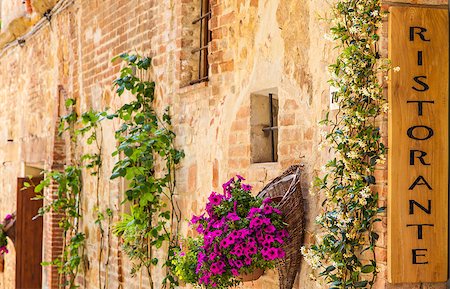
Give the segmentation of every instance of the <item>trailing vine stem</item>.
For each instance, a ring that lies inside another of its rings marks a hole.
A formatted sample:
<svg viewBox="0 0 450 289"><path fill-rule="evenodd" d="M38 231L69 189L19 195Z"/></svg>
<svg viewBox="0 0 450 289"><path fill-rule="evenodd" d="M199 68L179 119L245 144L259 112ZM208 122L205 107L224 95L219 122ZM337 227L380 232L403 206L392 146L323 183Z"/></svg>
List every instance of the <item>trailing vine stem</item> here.
<svg viewBox="0 0 450 289"><path fill-rule="evenodd" d="M72 164L67 166L61 171L46 171L44 180L34 188L37 193L37 199L46 199L45 205L38 212L42 216L50 211L60 213L61 217L59 225L63 230L63 247L62 254L56 259L41 263L44 265L51 265L57 267L59 274L59 285L71 288L77 288L76 280L82 263L85 250L85 244L86 238L85 234L80 231L80 223L83 217L82 204L83 181L82 174L83 169L89 171L91 176L97 176L97 196L99 193L99 186L100 169L102 164L101 157L101 145L98 141L97 136L97 131L99 124L106 117L106 112L96 112L91 110L82 114L81 117L76 113L75 108L76 103L74 99L67 99L66 106L69 112L66 116L61 117L60 121L59 132L61 136L65 132L69 133ZM79 156L78 147L79 140L85 138L88 145L96 143L97 153L87 153ZM56 192L48 198L43 193L44 188L51 187L54 183L57 187ZM107 210L108 214L112 213ZM100 229L103 233L101 226Z"/></svg>
<svg viewBox="0 0 450 289"><path fill-rule="evenodd" d="M340 108L333 119L327 112L326 118L319 123L330 128L328 132L322 131L323 140L320 147L326 146L336 155L323 168L324 175L315 179L313 183L313 191L318 191L324 194L323 211L316 219L321 231L316 237L316 243L308 248L301 248L306 260L311 265L332 289L373 288L378 272L375 248L379 237L374 228L374 224L381 221L379 215L386 209L378 206L379 195L375 190L376 181L374 173L378 165L384 164L386 151L376 120L389 109L383 93L383 84L381 78L390 68L389 61L381 59L378 44L379 38L378 31L381 27L383 14L380 0L339 0L333 6L333 17L330 21L331 25L331 35L326 36L333 41L337 41L340 52L335 63L329 66L331 77L329 83L337 88L336 97Z"/></svg>
<svg viewBox="0 0 450 289"><path fill-rule="evenodd" d="M152 59L136 55L122 54L113 60L120 59L125 62L119 76L114 82L116 93L120 96L126 91L133 96L133 100L120 108L111 116L121 120L122 126L116 131L117 149L112 156L118 156L119 160L115 163L111 179L122 178L129 182L124 202L130 206L130 212L122 215L120 221L114 225L114 232L122 239L122 249L133 262L131 274L135 274L144 267L148 274L150 288L154 288L154 284L151 267L159 265L166 268L166 275L163 280L163 287L173 288L177 285L177 281L170 270L171 259L174 255L174 250L177 246L177 232L180 220L180 214L174 199L175 189L175 167L185 155L174 147L175 133L170 129L171 123L169 108L165 109L161 116L155 104L155 83L147 80ZM168 248L166 260L162 263L155 255L155 251L167 244Z"/></svg>

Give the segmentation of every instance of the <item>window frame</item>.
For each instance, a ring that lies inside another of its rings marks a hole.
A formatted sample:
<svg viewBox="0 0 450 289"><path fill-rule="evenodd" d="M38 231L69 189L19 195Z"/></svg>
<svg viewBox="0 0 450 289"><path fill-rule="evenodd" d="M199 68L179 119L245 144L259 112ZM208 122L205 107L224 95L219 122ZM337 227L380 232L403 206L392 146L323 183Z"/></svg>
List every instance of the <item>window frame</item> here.
<svg viewBox="0 0 450 289"><path fill-rule="evenodd" d="M211 32L209 29L209 21L211 18L211 9L209 0L200 0L200 16L193 20L192 23L194 25L198 23L200 32L199 35L199 46L191 50L191 53L194 54L198 53L198 74L197 79L191 80L189 84L191 85L199 83L209 81L209 72L208 51L208 47L211 40Z"/></svg>

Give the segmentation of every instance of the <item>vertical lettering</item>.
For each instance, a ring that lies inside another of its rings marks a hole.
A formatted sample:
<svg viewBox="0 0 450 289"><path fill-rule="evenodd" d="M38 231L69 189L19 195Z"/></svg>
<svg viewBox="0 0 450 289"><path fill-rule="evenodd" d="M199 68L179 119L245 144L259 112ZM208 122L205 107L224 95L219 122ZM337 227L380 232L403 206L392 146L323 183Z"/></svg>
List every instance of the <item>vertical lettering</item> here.
<svg viewBox="0 0 450 289"><path fill-rule="evenodd" d="M414 206L418 207L420 209L425 212L425 213L430 215L431 213L432 208L431 205L431 200L428 200L428 208L426 208L422 205L416 201L414 200L409 200L409 214L412 215L414 214Z"/></svg>
<svg viewBox="0 0 450 289"><path fill-rule="evenodd" d="M415 164L415 158L419 159L422 164L426 166L429 166L430 164L425 162L424 158L427 154L426 152L419 150L410 150L410 165L414 166ZM417 153L421 154L417 156L416 153Z"/></svg>
<svg viewBox="0 0 450 289"><path fill-rule="evenodd" d="M429 250L425 249L412 249L412 263L415 264L428 264L428 261L422 262L418 262L417 258L420 257L426 257L426 255L424 254L417 254L422 251L422 252L426 252Z"/></svg>
<svg viewBox="0 0 450 289"><path fill-rule="evenodd" d="M423 66L423 51L418 51L418 66Z"/></svg>
<svg viewBox="0 0 450 289"><path fill-rule="evenodd" d="M418 105L418 114L419 116L423 116L423 103L427 103L434 104L434 101L426 101L418 100L414 100L412 101L407 101L408 105L410 103L417 103Z"/></svg>
<svg viewBox="0 0 450 289"><path fill-rule="evenodd" d="M419 176L409 188L409 190L413 190L416 186L421 185L426 185L430 191L431 189L432 191L432 187L429 184L425 179L423 176Z"/></svg>
<svg viewBox="0 0 450 289"><path fill-rule="evenodd" d="M407 227L412 227L417 226L418 230L418 239L421 240L423 239L423 227L426 226L430 227L434 227L434 225L432 224L408 224Z"/></svg>
<svg viewBox="0 0 450 289"><path fill-rule="evenodd" d="M412 88L416 91L420 92L424 92L428 90L430 88L428 84L421 80L421 79L425 79L426 81L427 77L425 76L417 76L413 78L416 83L422 86L422 88L418 88L414 86Z"/></svg>
<svg viewBox="0 0 450 289"><path fill-rule="evenodd" d="M410 27L410 41L415 41L415 35L418 35L422 41L428 42L432 40L426 39L426 38L424 34L426 31L427 33L427 29L422 27L416 26L412 26L414 27Z"/></svg>
<svg viewBox="0 0 450 289"><path fill-rule="evenodd" d="M422 140L421 141L430 139L434 134L434 133L433 129L427 126L420 125L418 126L414 126L408 129L407 134L411 139L420 140ZM427 136L423 137L422 138L415 135L414 132L420 128L425 128L423 129L427 130Z"/></svg>

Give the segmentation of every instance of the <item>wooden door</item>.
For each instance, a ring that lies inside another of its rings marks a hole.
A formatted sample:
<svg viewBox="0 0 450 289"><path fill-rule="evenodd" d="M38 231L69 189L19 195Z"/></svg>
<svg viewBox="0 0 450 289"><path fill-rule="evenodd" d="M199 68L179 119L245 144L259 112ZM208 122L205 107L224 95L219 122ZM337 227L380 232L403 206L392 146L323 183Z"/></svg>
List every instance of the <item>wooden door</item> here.
<svg viewBox="0 0 450 289"><path fill-rule="evenodd" d="M42 269L41 264L42 260L43 240L43 221L42 217L32 220L37 214L38 210L43 204L42 200L32 200L35 196L34 187L25 187L24 183L27 182L35 185L39 184L42 178L33 178L31 181L27 178L18 178L17 195L16 239L15 245L16 253L16 289L42 289Z"/></svg>

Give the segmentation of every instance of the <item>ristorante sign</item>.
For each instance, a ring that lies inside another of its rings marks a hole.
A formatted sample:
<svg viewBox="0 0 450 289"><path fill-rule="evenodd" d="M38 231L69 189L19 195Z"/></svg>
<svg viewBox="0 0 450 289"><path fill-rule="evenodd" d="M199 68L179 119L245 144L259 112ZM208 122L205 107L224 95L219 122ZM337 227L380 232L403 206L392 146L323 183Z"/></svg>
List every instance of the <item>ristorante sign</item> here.
<svg viewBox="0 0 450 289"><path fill-rule="evenodd" d="M388 255L388 263L389 281L393 283L446 282L448 274L448 136L449 91L448 84L448 72L449 68L448 57L449 49L448 26L448 10L421 8L391 7L390 14L389 51L393 66L400 66L400 72L391 72L389 90L390 111L389 116L389 140Z"/></svg>

